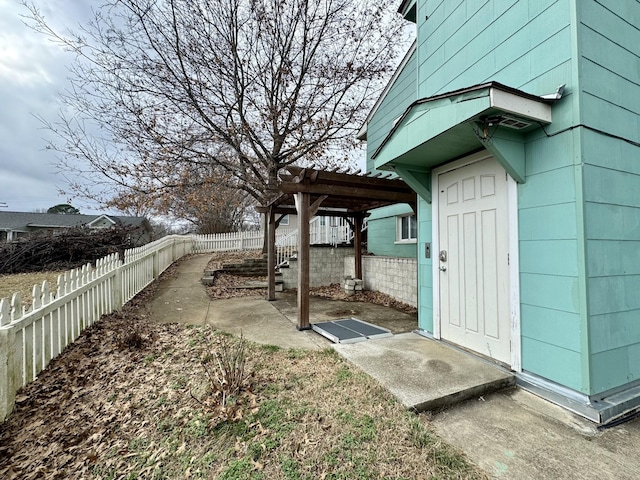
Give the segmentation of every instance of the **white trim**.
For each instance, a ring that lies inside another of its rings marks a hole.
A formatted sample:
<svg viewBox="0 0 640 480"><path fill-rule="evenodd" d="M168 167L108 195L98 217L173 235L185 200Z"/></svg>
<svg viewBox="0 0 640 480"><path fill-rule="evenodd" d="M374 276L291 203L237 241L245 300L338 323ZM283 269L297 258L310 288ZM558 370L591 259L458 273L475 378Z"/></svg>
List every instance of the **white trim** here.
<svg viewBox="0 0 640 480"><path fill-rule="evenodd" d="M521 335L520 310L519 258L518 215L517 192L517 182L507 173L508 216L509 256L509 282L510 286L509 299L511 354L511 368L517 372L521 371ZM432 171L432 271L433 293L433 336L437 339L441 339L440 296L440 279L438 258L439 252L439 185L438 180L440 175L492 157L488 151L482 151L459 160L448 163Z"/></svg>
<svg viewBox="0 0 640 480"><path fill-rule="evenodd" d="M85 225L89 228L94 228L93 225L98 222L104 219L111 223L113 226L117 223L108 216L104 214L102 214Z"/></svg>
<svg viewBox="0 0 640 480"><path fill-rule="evenodd" d="M491 88L490 91L491 106L516 115L542 122L548 124L552 122L552 118L551 105L540 101L533 100L508 92L503 91L498 88Z"/></svg>
<svg viewBox="0 0 640 480"><path fill-rule="evenodd" d="M437 339L441 339L440 325L441 321L440 316L440 295L439 252L439 196L438 175L435 169L432 173L432 185L431 189L432 195L432 252L431 256L432 260L432 283L433 287L432 291L433 297L432 301L433 311L433 336Z"/></svg>
<svg viewBox="0 0 640 480"><path fill-rule="evenodd" d="M521 361L521 328L520 305L520 287L519 280L520 276L519 259L518 209L518 188L517 183L511 176L507 174L508 186L508 208L509 252L509 280L510 290L509 294L510 302L510 327L511 349L511 369L517 372L521 372L522 368Z"/></svg>
<svg viewBox="0 0 640 480"><path fill-rule="evenodd" d="M396 239L394 244L413 244L417 243L418 221L417 215L412 212L411 213L399 214L395 216L396 222ZM416 229L416 236L411 238L411 220L409 220L408 231L409 238L402 238L402 218L410 218L413 217Z"/></svg>

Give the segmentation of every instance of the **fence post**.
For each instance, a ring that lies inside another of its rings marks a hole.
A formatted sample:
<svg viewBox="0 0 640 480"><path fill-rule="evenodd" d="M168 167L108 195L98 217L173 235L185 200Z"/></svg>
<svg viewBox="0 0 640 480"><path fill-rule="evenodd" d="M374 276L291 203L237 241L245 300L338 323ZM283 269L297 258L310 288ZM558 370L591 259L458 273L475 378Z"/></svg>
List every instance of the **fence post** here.
<svg viewBox="0 0 640 480"><path fill-rule="evenodd" d="M14 327L0 327L0 418L0 422L4 421L13 409L17 387L15 380L17 373L15 370L15 356L16 352Z"/></svg>
<svg viewBox="0 0 640 480"><path fill-rule="evenodd" d="M159 257L158 252L157 250L152 253L153 266L153 270L152 274L154 280L158 278L159 276L159 269L160 271L159 264Z"/></svg>
<svg viewBox="0 0 640 480"><path fill-rule="evenodd" d="M112 306L114 311L118 311L122 308L124 295L122 290L123 290L122 274L123 266L122 268L123 263L118 260L116 262L116 267L113 272L114 273L113 282L113 286L111 291L112 295Z"/></svg>

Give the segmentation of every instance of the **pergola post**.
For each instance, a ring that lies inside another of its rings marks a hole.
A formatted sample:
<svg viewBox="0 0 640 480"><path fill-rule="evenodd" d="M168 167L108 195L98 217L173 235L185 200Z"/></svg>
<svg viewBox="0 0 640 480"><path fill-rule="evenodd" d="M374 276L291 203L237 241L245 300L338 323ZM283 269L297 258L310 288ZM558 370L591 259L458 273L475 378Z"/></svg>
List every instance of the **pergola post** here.
<svg viewBox="0 0 640 480"><path fill-rule="evenodd" d="M276 299L275 294L275 275L276 253L276 248L275 244L276 236L276 228L277 226L274 212L271 206L265 214L266 218L266 224L268 232L267 243L267 261L268 277L267 300L272 301Z"/></svg>
<svg viewBox="0 0 640 480"><path fill-rule="evenodd" d="M298 304L297 330L303 330L310 329L309 314L309 282L310 260L310 194L301 192L296 194L296 206L298 218Z"/></svg>
<svg viewBox="0 0 640 480"><path fill-rule="evenodd" d="M362 280L362 233L363 217L360 215L356 215L354 218L354 247L355 269L355 277Z"/></svg>

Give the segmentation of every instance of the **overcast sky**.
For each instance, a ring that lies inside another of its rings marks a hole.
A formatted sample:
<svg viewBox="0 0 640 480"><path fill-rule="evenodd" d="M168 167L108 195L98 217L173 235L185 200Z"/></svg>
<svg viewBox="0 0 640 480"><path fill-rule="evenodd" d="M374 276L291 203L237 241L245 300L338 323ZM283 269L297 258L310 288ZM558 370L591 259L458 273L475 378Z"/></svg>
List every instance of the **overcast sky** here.
<svg viewBox="0 0 640 480"><path fill-rule="evenodd" d="M66 88L67 66L73 58L51 43L46 37L31 30L22 21L21 15L25 15L27 11L18 0L0 0L0 204L3 211L31 211L48 208L59 203L66 203L69 198L59 193L59 188L67 188L64 179L55 173L55 154L44 150L46 133L34 115L39 115L50 120L55 120L59 106L58 93ZM57 29L75 26L89 15L92 0L34 0L48 21ZM72 202L84 213L96 213L91 207L78 202Z"/></svg>

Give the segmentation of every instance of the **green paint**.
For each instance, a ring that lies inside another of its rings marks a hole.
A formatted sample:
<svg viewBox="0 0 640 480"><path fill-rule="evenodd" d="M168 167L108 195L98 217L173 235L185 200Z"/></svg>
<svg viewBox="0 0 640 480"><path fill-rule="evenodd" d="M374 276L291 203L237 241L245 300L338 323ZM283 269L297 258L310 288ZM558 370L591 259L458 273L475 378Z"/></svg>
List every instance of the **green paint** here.
<svg viewBox="0 0 640 480"><path fill-rule="evenodd" d="M577 277L572 277L549 275L521 273L520 277L521 299L522 304L537 306L573 313L580 313L578 288L579 284Z"/></svg>
<svg viewBox="0 0 640 480"><path fill-rule="evenodd" d="M581 352L580 332L581 318L578 313L573 313L542 307L523 304L521 307L521 336L536 340L576 352Z"/></svg>
<svg viewBox="0 0 640 480"><path fill-rule="evenodd" d="M577 241L572 239L570 240L545 240L527 241L521 240L520 245L520 272L525 273L571 277L578 276L578 266Z"/></svg>
<svg viewBox="0 0 640 480"><path fill-rule="evenodd" d="M432 199L431 184L431 176L430 172L408 168L401 164L396 164L395 170L402 178L422 199L428 203L431 203Z"/></svg>
<svg viewBox="0 0 640 480"><path fill-rule="evenodd" d="M523 336L521 340L523 369L580 392L587 393L587 387L582 384L582 373L581 354L567 349Z"/></svg>
<svg viewBox="0 0 640 480"><path fill-rule="evenodd" d="M640 31L632 20L640 17L640 1L544 0L533 2L510 0L417 2L417 47L368 125L368 167L384 169L400 164L396 171L419 193L419 240L412 253L418 257L419 299L419 326L433 332L432 259L424 258L425 243L432 241L431 182L431 169L485 147L519 183L518 192L522 350L522 369L584 393L593 394L640 380L640 196L640 148L632 142L640 142ZM393 124L414 100L480 84L494 80L536 95L552 93L559 84L567 84L564 97L553 105L553 124L524 133L498 129L491 138L478 137L469 124L490 111L486 90L416 105L406 116L375 159L370 157L389 133ZM370 222L369 241L376 249L395 238L395 218L384 212ZM624 138L618 139L576 126L580 123Z"/></svg>

